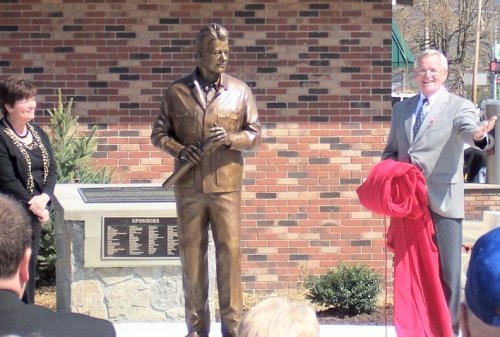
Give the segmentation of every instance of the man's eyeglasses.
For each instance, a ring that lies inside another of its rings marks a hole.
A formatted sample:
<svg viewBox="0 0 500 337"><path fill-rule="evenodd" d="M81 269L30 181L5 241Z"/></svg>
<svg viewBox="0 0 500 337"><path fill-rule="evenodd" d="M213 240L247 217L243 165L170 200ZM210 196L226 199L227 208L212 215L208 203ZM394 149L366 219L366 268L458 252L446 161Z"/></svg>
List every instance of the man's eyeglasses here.
<svg viewBox="0 0 500 337"><path fill-rule="evenodd" d="M430 76L435 76L439 74L439 73L443 71L444 70L428 69L417 69L416 72L420 75L424 76L425 74L426 76L428 72Z"/></svg>

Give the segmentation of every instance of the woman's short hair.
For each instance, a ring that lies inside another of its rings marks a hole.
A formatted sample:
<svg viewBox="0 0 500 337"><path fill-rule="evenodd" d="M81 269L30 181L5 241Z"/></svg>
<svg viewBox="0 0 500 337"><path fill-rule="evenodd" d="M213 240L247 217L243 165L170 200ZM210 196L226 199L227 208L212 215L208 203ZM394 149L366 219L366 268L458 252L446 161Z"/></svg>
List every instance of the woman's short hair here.
<svg viewBox="0 0 500 337"><path fill-rule="evenodd" d="M26 80L20 77L14 76L8 78L4 81L0 83L0 102L2 114L5 116L7 115L6 104L12 106L18 101L24 99L35 96L37 89L33 84Z"/></svg>

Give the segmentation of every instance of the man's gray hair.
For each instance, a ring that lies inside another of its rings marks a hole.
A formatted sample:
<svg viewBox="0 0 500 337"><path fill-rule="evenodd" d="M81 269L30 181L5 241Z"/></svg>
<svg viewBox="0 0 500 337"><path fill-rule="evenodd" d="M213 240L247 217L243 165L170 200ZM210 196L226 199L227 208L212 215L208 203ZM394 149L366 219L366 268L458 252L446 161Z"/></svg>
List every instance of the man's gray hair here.
<svg viewBox="0 0 500 337"><path fill-rule="evenodd" d="M416 61L415 64L415 68L418 68L420 65L420 61L424 58L435 56L438 56L442 65L443 69L447 71L448 69L448 61L446 57L441 51L432 49L429 49L424 51L417 55Z"/></svg>

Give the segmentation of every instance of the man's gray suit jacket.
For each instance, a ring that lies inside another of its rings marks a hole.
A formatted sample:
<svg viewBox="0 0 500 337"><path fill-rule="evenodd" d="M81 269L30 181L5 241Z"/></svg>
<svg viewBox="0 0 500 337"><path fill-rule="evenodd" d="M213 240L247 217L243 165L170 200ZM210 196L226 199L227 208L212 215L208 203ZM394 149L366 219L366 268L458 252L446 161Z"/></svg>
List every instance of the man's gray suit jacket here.
<svg viewBox="0 0 500 337"><path fill-rule="evenodd" d="M432 211L442 216L450 218L464 218L464 193L463 158L464 142L475 148L479 148L474 144L473 136L477 127L474 104L470 101L443 90L431 105L423 123L414 139L412 141L412 116L415 112L419 101L419 94L406 100L395 104L392 113L391 126L386 147L382 154L382 159L392 159L400 161L413 163L421 169L426 179L428 191L429 206Z"/></svg>

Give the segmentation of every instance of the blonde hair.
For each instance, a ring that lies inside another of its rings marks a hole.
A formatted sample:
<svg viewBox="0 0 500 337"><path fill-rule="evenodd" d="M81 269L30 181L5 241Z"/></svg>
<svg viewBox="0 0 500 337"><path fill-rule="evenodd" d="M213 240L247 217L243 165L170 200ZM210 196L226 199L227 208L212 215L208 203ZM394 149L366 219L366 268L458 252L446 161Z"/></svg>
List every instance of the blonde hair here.
<svg viewBox="0 0 500 337"><path fill-rule="evenodd" d="M319 337L319 324L314 310L309 306L301 302L293 301L283 297L271 297L259 303L253 307L245 314L240 322L238 330L238 337Z"/></svg>

